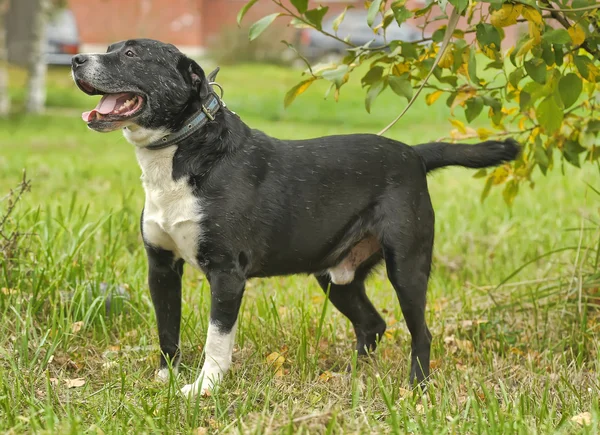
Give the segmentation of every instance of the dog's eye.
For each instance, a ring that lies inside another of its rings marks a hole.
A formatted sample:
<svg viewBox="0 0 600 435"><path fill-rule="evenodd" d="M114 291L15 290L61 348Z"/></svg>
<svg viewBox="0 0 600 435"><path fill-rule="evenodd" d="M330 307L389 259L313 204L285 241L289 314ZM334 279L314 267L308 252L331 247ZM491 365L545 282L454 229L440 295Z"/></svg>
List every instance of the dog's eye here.
<svg viewBox="0 0 600 435"><path fill-rule="evenodd" d="M135 55L135 53L131 50L127 50L125 53L126 56L130 57L134 57Z"/></svg>

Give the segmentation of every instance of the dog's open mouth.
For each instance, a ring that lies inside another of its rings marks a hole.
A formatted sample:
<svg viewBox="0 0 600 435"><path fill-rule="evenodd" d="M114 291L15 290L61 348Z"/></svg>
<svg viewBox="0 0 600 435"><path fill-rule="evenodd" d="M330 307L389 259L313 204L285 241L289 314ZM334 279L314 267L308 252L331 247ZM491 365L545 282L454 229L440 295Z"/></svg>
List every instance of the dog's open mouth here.
<svg viewBox="0 0 600 435"><path fill-rule="evenodd" d="M138 113L144 107L144 98L140 95L132 92L114 93L104 93L94 88L90 85L84 82L78 82L79 86L82 90L90 95L103 95L98 104L93 110L82 113L82 119L89 123L95 121L107 120L108 121L119 121L129 119Z"/></svg>

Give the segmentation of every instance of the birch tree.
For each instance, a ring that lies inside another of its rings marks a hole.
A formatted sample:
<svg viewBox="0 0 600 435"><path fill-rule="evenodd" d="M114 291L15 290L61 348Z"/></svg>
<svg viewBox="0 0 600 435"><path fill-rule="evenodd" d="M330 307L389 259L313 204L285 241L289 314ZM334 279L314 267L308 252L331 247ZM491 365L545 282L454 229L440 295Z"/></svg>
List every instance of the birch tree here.
<svg viewBox="0 0 600 435"><path fill-rule="evenodd" d="M30 3L33 11L32 28L30 47L30 56L28 64L28 70L29 74L28 81L28 90L26 106L27 113L41 113L44 109L46 94L46 77L47 67L44 52L46 23L50 5L49 0L25 0Z"/></svg>
<svg viewBox="0 0 600 435"><path fill-rule="evenodd" d="M10 99L8 91L8 72L6 67L7 63L6 29L5 23L5 19L9 4L9 0L0 0L0 116L6 116L10 110Z"/></svg>

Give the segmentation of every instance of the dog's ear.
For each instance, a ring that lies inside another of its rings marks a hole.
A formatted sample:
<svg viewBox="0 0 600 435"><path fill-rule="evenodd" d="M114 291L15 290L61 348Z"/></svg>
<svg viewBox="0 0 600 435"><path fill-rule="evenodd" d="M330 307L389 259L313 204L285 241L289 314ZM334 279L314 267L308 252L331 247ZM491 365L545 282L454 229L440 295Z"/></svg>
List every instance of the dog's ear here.
<svg viewBox="0 0 600 435"><path fill-rule="evenodd" d="M182 74L190 83L196 94L203 100L208 96L210 89L203 69L193 60L183 55L178 64L178 68Z"/></svg>

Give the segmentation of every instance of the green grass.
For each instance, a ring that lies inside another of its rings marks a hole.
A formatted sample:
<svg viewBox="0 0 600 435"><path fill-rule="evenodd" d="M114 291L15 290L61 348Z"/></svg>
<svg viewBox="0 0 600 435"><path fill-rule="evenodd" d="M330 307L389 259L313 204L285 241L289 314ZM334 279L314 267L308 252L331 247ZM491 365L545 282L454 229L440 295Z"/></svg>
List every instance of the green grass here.
<svg viewBox="0 0 600 435"><path fill-rule="evenodd" d="M209 288L202 274L187 268L184 279L183 366L180 378L167 387L153 382L152 376L159 358L154 314L146 286L146 265L138 229L143 196L133 150L119 133L99 134L87 130L78 113L95 105L95 99L77 92L65 70L51 70L48 115L33 117L16 115L0 122L0 193L18 184L25 167L33 188L19 204L8 227L24 232L15 261L0 260L0 431L68 433L174 432L197 433L200 427L210 432L341 433L598 433L599 424L600 317L598 291L598 195L586 186L600 186L597 167L555 169L547 178L537 173L535 189L523 186L511 210L505 206L497 189L482 205L479 199L483 182L466 169L448 169L430 176L430 188L437 217L434 269L429 288L428 321L433 334L433 380L427 399L412 395L407 384L410 342L394 292L381 270L368 282L369 293L390 327L372 364L358 363L350 374L344 368L352 361L353 333L350 324L327 304L313 278L300 276L250 281L242 307L233 367L220 389L210 397L187 403L174 393L199 373L209 310ZM228 67L219 74L228 105L252 126L279 137L302 138L334 133L375 132L396 115L399 105L391 93L380 96L371 115L364 111L362 91L355 81L342 91L342 104L322 100L323 89L315 85L285 112L282 107L283 94L299 79L296 71L264 66ZM445 136L450 128L448 112L441 102L429 108L420 101L390 135L411 144ZM111 287L126 286L130 298L122 311L107 314L98 288L103 281ZM266 357L276 351L286 359L280 372L269 366ZM571 417L590 411L593 423L585 428L571 421ZM13 94L19 106L21 73L12 71ZM67 389L67 379L85 379L85 385ZM8 203L0 201L0 216Z"/></svg>

